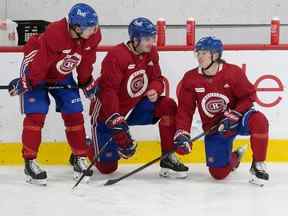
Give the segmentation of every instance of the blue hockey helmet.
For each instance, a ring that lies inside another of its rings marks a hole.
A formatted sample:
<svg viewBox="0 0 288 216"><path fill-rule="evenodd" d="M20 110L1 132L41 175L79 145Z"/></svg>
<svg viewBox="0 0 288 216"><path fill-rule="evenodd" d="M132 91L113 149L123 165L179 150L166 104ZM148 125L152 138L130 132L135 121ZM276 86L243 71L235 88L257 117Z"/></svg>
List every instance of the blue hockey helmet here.
<svg viewBox="0 0 288 216"><path fill-rule="evenodd" d="M211 52L212 53L218 53L221 58L224 49L222 41L219 39L218 39L215 37L207 36L209 37L204 37L202 38L196 43L195 50L197 53L200 50L206 50Z"/></svg>
<svg viewBox="0 0 288 216"><path fill-rule="evenodd" d="M77 3L79 4L75 4L70 10L68 16L68 21L71 26L79 26L82 31L86 29L84 28L96 26L98 25L98 17L96 12L92 7L87 4L81 3Z"/></svg>
<svg viewBox="0 0 288 216"><path fill-rule="evenodd" d="M140 40L144 37L152 37L156 35L156 28L154 24L148 19L144 17L140 17L136 18L129 24L128 29L129 36L131 41L135 40L133 39Z"/></svg>

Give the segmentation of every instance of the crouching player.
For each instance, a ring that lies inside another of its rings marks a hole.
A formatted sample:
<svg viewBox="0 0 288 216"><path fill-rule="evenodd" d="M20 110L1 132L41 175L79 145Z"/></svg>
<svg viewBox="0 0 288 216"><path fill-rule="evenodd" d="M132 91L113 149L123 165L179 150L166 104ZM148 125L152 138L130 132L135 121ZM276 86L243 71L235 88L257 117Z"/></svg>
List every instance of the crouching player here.
<svg viewBox="0 0 288 216"><path fill-rule="evenodd" d="M223 49L223 45L221 41L213 37L204 37L197 42L196 47L196 51L199 67L186 72L183 78L178 99L179 103L176 118L176 133L174 139L178 153L185 154L191 152L192 143L189 144L192 119L197 106L202 122L203 130L206 131L215 125L219 124L217 130L204 137L205 145L207 166L212 177L216 179L223 179L228 176L230 172L236 169L239 165L240 161L245 149L241 147L232 153L232 148L233 142L237 135L243 135L250 136L250 141L253 154L253 159L250 171L252 177L251 181L261 184L269 179L264 163L266 156L268 141L268 122L264 114L254 109L253 104L256 92L254 87L248 80L245 74L238 66L227 63L221 59Z"/></svg>
<svg viewBox="0 0 288 216"><path fill-rule="evenodd" d="M140 17L133 20L129 25L128 30L130 39L128 42L117 45L108 53L102 63L102 71L99 80L99 86L101 90L95 101L91 106L91 119L93 140L93 144L90 149L90 159L93 160L94 155L98 154L103 145L112 138L112 140L101 155L99 160L97 161L96 166L101 173L106 174L114 172L118 167L118 160L122 158L126 159L131 157L135 153L137 145L130 135L129 128L130 125L140 125L155 124L159 121L159 127L161 143L161 149L163 154L174 149L173 141L173 137L175 133L175 118L177 107L174 100L165 96L161 96L164 90L164 87L159 64L159 58L155 45L156 30L154 25L150 20ZM167 176L176 174L176 177L186 177L188 168L181 163L174 154L170 154L170 156L160 162L161 170L160 175ZM132 111L128 114L131 109Z"/></svg>

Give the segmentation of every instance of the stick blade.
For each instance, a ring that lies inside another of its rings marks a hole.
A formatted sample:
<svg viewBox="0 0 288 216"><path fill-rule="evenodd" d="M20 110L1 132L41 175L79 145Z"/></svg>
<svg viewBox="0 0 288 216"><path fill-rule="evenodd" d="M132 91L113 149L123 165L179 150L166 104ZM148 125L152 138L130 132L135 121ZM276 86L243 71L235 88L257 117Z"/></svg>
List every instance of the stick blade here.
<svg viewBox="0 0 288 216"><path fill-rule="evenodd" d="M107 181L106 182L104 185L105 186L109 186L115 184L120 180L118 179L111 179Z"/></svg>

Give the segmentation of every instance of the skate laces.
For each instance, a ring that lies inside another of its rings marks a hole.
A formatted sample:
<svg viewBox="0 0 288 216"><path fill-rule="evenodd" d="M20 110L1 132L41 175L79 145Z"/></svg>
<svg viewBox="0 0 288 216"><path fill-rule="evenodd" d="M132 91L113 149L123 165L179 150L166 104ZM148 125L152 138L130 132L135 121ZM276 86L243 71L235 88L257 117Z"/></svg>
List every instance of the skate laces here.
<svg viewBox="0 0 288 216"><path fill-rule="evenodd" d="M86 158L87 157L77 157L77 164L81 170L86 170L88 166L88 164Z"/></svg>
<svg viewBox="0 0 288 216"><path fill-rule="evenodd" d="M171 162L177 165L181 164L180 163L180 161L174 153L171 153L168 157Z"/></svg>
<svg viewBox="0 0 288 216"><path fill-rule="evenodd" d="M31 160L30 163L31 169L37 174L42 173L40 172L44 172L43 171L40 167L35 160Z"/></svg>
<svg viewBox="0 0 288 216"><path fill-rule="evenodd" d="M264 171L265 173L266 168L267 168L265 163L263 162L255 162L255 168L260 171Z"/></svg>

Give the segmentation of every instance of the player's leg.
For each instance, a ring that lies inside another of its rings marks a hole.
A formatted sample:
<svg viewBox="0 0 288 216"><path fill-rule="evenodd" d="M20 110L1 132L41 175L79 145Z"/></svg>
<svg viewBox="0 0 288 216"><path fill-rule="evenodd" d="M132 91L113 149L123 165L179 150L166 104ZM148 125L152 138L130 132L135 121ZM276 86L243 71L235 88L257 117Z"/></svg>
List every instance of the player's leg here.
<svg viewBox="0 0 288 216"><path fill-rule="evenodd" d="M48 96L48 92L43 89L36 89L38 90L33 90L26 93L22 96L20 96L21 110L25 115L23 123L22 140L23 147L22 150L22 155L24 159L25 163L25 168L24 170L26 177L27 182L32 183L43 185L46 185L47 181L47 174L36 162L39 147L41 143L41 132L44 125L46 114L47 114L50 101Z"/></svg>
<svg viewBox="0 0 288 216"><path fill-rule="evenodd" d="M100 156L95 165L98 170L101 174L110 174L117 170L118 168L118 161L120 158L118 154L117 148L117 144L115 142L111 141L112 134L109 128L103 123L98 123L100 124L94 125L91 127L92 139L92 144L89 148L89 157L90 161L93 161L94 157L99 154L100 149L108 142L110 142L106 147Z"/></svg>
<svg viewBox="0 0 288 216"><path fill-rule="evenodd" d="M253 155L253 159L250 171L251 175L252 175L251 182L258 184L262 186L265 181L269 180L269 175L267 172L265 162L267 153L269 134L268 135L269 129L269 124L267 119L263 113L253 110L251 110L244 114L239 130L244 135L250 134L250 139L251 147Z"/></svg>
<svg viewBox="0 0 288 216"><path fill-rule="evenodd" d="M175 117L177 110L177 106L174 100L168 97L163 96L158 99L156 103L152 103L146 98L139 102L134 109L127 119L128 125L141 125L154 124L159 122L159 129L161 145L161 150L162 154L166 154L174 149L173 141L173 137L175 133ZM188 167L181 163L174 153L169 155L169 156L160 162L161 171L160 175L165 177L170 176L175 176L181 178L183 178L187 176Z"/></svg>
<svg viewBox="0 0 288 216"><path fill-rule="evenodd" d="M109 143L99 157L99 158L95 165L99 172L103 174L108 174L112 173L117 170L118 166L118 161L120 158L118 154L117 148L117 144L111 140L112 135L111 129L109 129L104 122L98 122L97 119L101 108L101 104L98 98L97 97L95 101L90 104L91 126L92 142L89 146L89 152L88 156L91 162L93 161L95 156L99 154L100 149L108 142Z"/></svg>
<svg viewBox="0 0 288 216"><path fill-rule="evenodd" d="M214 179L221 180L225 178L234 170L239 166L242 157L245 149L240 148L233 152L232 153L232 148L233 142L235 138L235 135L231 136L226 136L216 133L218 134L209 135L205 136L205 140L206 162L209 169L209 172Z"/></svg>
<svg viewBox="0 0 288 216"><path fill-rule="evenodd" d="M86 159L88 152L88 148L85 141L86 137L84 125L84 120L82 112L83 108L80 97L79 90L77 89L58 89L50 91L56 102L56 111L61 113L62 119L64 120L65 130L67 141L70 146L74 156L75 156L73 167L74 171L74 179L78 179L84 172L87 177L85 180L89 180L89 177L93 174L92 170L87 171L88 164ZM71 76L68 79L58 84L68 84L75 85L75 83Z"/></svg>

